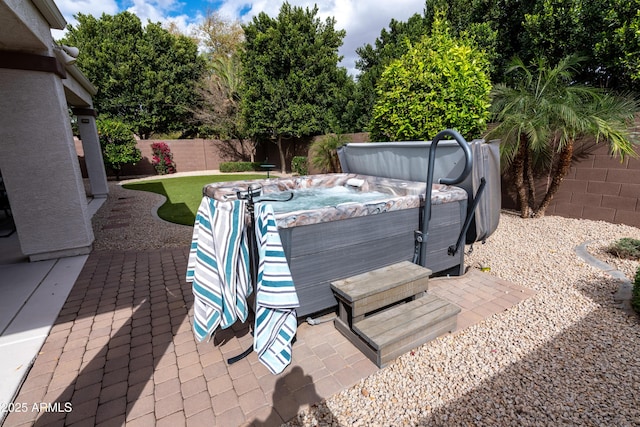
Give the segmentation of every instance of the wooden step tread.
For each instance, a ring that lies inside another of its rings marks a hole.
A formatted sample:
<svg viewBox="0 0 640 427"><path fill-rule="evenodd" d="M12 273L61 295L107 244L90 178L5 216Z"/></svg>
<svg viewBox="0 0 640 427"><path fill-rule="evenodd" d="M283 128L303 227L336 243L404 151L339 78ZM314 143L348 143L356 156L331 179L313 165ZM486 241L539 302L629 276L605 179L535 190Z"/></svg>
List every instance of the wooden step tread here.
<svg viewBox="0 0 640 427"><path fill-rule="evenodd" d="M351 302L366 298L412 281L423 279L428 279L432 272L430 269L421 266L407 261L394 264L344 279L333 282L331 284L332 289L341 297L347 301Z"/></svg>
<svg viewBox="0 0 640 427"><path fill-rule="evenodd" d="M370 316L352 325L353 331L375 350L379 351L384 348L403 341L410 337L415 337L421 334L428 334L431 329L437 329L441 323L454 317L454 325L457 314L461 311L459 307L434 295L428 294L423 297Z"/></svg>
<svg viewBox="0 0 640 427"><path fill-rule="evenodd" d="M345 322L349 322L347 317L359 320L365 314L409 298L415 299L420 297L427 291L429 277L431 270L409 262L404 261L395 264L331 283L332 288L340 304L341 316Z"/></svg>

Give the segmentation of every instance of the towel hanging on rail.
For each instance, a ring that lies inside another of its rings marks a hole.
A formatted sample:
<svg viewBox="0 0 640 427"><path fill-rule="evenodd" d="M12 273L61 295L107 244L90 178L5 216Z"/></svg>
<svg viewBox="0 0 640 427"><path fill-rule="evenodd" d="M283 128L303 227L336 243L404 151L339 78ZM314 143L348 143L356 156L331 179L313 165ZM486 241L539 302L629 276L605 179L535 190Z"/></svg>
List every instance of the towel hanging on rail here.
<svg viewBox="0 0 640 427"><path fill-rule="evenodd" d="M227 328L237 320L246 321L248 313L246 298L252 291L249 275L249 255L245 225L245 201L239 200L223 202L203 197L196 216L186 276L187 282L191 282L194 295L194 333L198 341L210 338L218 327Z"/></svg>
<svg viewBox="0 0 640 427"><path fill-rule="evenodd" d="M264 203L257 203L255 211L255 232L259 256L258 275L256 287L256 308L254 342L254 347L260 361L274 374L282 372L291 361L291 342L296 333L297 325L296 309L299 305L299 301L280 239L272 206Z"/></svg>

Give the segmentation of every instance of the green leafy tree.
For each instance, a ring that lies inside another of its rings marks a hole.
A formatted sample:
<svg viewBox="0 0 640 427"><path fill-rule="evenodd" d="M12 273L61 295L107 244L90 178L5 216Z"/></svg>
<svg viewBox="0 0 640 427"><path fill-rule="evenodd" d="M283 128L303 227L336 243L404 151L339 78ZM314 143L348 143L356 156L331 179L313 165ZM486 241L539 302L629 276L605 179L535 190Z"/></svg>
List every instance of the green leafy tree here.
<svg viewBox="0 0 640 427"><path fill-rule="evenodd" d="M245 44L242 56L242 111L249 135L256 139L269 139L278 145L281 169L285 172L286 164L283 139L318 134L328 127L339 114L331 110L335 107L334 100L341 92L339 85L343 76L337 65L340 59L338 54L345 32L335 30L335 19L327 18L323 23L316 16L318 12L317 5L313 9L294 7L285 2L280 9L278 17L274 19L263 13L253 18L252 22L244 26Z"/></svg>
<svg viewBox="0 0 640 427"><path fill-rule="evenodd" d="M492 74L495 70L494 63L498 63L499 56L498 49L497 31L491 23L484 20L487 10L486 1L480 0L465 1L461 0L427 0L423 14L414 14L405 22L392 19L389 24L389 28L382 29L380 35L375 41L374 45L367 44L355 50L360 59L356 62L356 67L359 71L356 96L359 109L360 120L355 123L359 130L368 129L371 119L373 107L377 100L377 93L376 88L384 70L393 61L399 59L408 51L409 47L418 43L426 35L431 33L433 24L437 14L444 15L448 23L448 30L453 37L462 37L474 41L477 48L485 52L490 65L489 70ZM501 21L506 17L500 16Z"/></svg>
<svg viewBox="0 0 640 427"><path fill-rule="evenodd" d="M430 26L424 16L415 13L405 22L392 19L389 25L389 29L383 28L379 37L375 40L374 45L368 44L356 49L359 58L356 62L356 67L359 71L356 93L356 102L358 119L353 125L358 130L368 129L374 105L377 99L376 87L385 68L393 61L400 58L408 49L410 45L417 42L430 31Z"/></svg>
<svg viewBox="0 0 640 427"><path fill-rule="evenodd" d="M571 54L578 53L589 58L575 78L579 81L593 85L621 90L640 90L640 82L640 0L538 0L531 11L524 16L522 31L523 47L520 57L526 62L533 58L544 57L551 62L556 62Z"/></svg>
<svg viewBox="0 0 640 427"><path fill-rule="evenodd" d="M616 0L610 14L605 19L605 23L616 28L611 39L604 37L596 43L594 57L602 60L598 60L611 70L611 76L621 75L617 88L640 92L640 0Z"/></svg>
<svg viewBox="0 0 640 427"><path fill-rule="evenodd" d="M523 25L523 34L525 41L524 52L527 56L524 60L534 57L544 57L548 59L558 60L568 55L578 51L583 42L582 38L591 38L596 34L584 34L585 26L582 16L582 0L543 0L534 2L533 10L524 16Z"/></svg>
<svg viewBox="0 0 640 427"><path fill-rule="evenodd" d="M489 96L491 84L488 74L488 62L484 54L465 41L453 38L448 30L448 22L441 20L436 20L433 25L432 35L425 37L398 60L391 62L382 75L378 87L378 99L373 110L373 116L370 127L371 139L379 141L400 140L428 140L445 128L454 128L467 138L479 137L486 127L486 123L489 116Z"/></svg>
<svg viewBox="0 0 640 427"><path fill-rule="evenodd" d="M522 55L523 45L526 39L523 24L526 15L531 13L536 3L542 0L426 0L425 17L426 25L431 25L439 13L444 13L445 19L449 22L450 30L455 37L462 36L466 38L472 38L481 50L485 51L491 64L490 70L493 81L501 81L503 77L503 71L513 56Z"/></svg>
<svg viewBox="0 0 640 427"><path fill-rule="evenodd" d="M444 10L454 35L458 35L467 30L490 56L493 64L492 75L493 82L504 82L512 76L503 74L513 57L517 56L527 63L542 57L546 58L550 63L557 63L568 55L579 54L589 58L574 77L578 81L589 85L627 91L640 91L640 38L637 33L640 28L640 0L434 0L426 0L425 17L428 26L437 10Z"/></svg>
<svg viewBox="0 0 640 427"><path fill-rule="evenodd" d="M361 118L361 109L357 97L357 85L352 76L348 75L346 68L338 68L337 75L336 90L334 90L332 98L328 100L329 105L325 122L324 133L330 132L337 133L344 132L346 133L357 132L364 129L357 124Z"/></svg>
<svg viewBox="0 0 640 427"><path fill-rule="evenodd" d="M596 43L594 57L602 58L601 62L611 69L612 76L621 75L620 82L616 87L640 92L640 1L636 0L628 1L617 0L616 6L606 18L605 22L611 26L615 26L614 34L610 39L604 37Z"/></svg>
<svg viewBox="0 0 640 427"><path fill-rule="evenodd" d="M197 45L189 37L173 34L161 27L159 23L149 23L143 28L139 18L127 11L112 16L103 14L99 20L90 15L79 14L75 17L78 22L76 27L68 25L66 35L60 43L76 46L80 49L77 65L99 90L94 99L94 105L102 116L118 119L128 124L141 139L148 139L153 133L183 130L191 114L189 106L197 102L196 85L204 69L204 61L198 54Z"/></svg>
<svg viewBox="0 0 640 427"><path fill-rule="evenodd" d="M423 19L430 33L435 21L444 19L447 23L447 27L453 37L472 40L478 50L483 51L490 64L489 69L492 73L496 71L495 62L499 61L501 56L499 49L498 31L501 25L506 25L505 15L497 15L495 20L488 20L487 14L492 11L487 0L427 0ZM510 4L518 4L518 1L506 0ZM494 4L501 3L494 0Z"/></svg>
<svg viewBox="0 0 640 427"><path fill-rule="evenodd" d="M194 109L194 117L200 124L201 133L230 141L224 148L226 155L233 158L239 158L255 162L256 142L248 137L241 112L241 67L238 56L219 56L210 65L211 73L202 79L199 91L203 102Z"/></svg>
<svg viewBox="0 0 640 427"><path fill-rule="evenodd" d="M129 126L120 121L112 119L98 119L97 124L98 134L103 154L104 164L115 173L117 179L119 180L121 174L122 166L126 164L134 164L141 160L142 156L140 150L135 146L137 144L132 131Z"/></svg>
<svg viewBox="0 0 640 427"><path fill-rule="evenodd" d="M498 84L494 88L492 109L497 126L486 137L501 139L502 165L511 168L522 218L543 216L553 197L557 192L562 181L569 171L577 139L584 136L594 136L596 141L603 140L609 143L612 155L622 157L635 154L629 131L629 126L638 107L635 100L612 95L600 89L575 83L574 76L582 59L572 54L553 66L542 58L528 67L517 58L508 71L512 76L513 85ZM549 175L549 184L541 202L536 201L535 184L536 171L541 170Z"/></svg>

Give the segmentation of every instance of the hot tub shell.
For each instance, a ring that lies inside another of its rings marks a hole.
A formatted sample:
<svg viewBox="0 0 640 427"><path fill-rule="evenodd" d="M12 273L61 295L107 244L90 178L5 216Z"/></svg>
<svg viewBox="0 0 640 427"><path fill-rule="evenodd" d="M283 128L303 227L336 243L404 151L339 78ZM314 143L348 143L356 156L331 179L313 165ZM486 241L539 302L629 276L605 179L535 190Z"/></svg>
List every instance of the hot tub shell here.
<svg viewBox="0 0 640 427"><path fill-rule="evenodd" d="M330 288L331 282L405 260L412 260L415 246L414 231L419 230L420 210L424 203L425 183L353 174L328 174L289 178L242 181L211 184L204 187L203 194L218 200L234 199L236 192L246 190L251 185L262 185L263 197L275 197L288 190L318 186L328 187L355 184L363 191L379 191L390 195L385 200L362 203L346 203L333 207L280 213L276 214L279 233L299 298L300 304L297 314L301 317L334 308L337 302ZM448 255L448 248L456 243L465 219L467 206L467 192L457 187L434 184L432 198L432 212L425 260L420 260L420 264L432 270L434 274L462 274L464 269L464 251L460 250L455 256Z"/></svg>

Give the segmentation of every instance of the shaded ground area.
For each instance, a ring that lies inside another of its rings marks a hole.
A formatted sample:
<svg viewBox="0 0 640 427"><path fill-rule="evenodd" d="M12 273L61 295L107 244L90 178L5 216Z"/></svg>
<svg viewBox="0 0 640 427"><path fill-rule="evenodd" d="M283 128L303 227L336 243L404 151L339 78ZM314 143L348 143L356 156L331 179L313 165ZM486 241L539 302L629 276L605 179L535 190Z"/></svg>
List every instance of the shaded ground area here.
<svg viewBox="0 0 640 427"><path fill-rule="evenodd" d="M55 410L48 412L29 411L9 414L5 425L119 425L212 425L231 426L255 420L257 424L278 425L304 408L312 405L374 372L377 368L336 331L330 322L317 326L301 325L294 351L294 363L282 374L274 377L257 359L256 353L230 366L224 361L253 344L247 324L239 324L216 335L215 342L195 343L189 315L193 300L190 288L183 279L188 251L183 249L141 252L95 252L89 258L16 399L32 408L34 403L45 402L53 404Z"/></svg>

